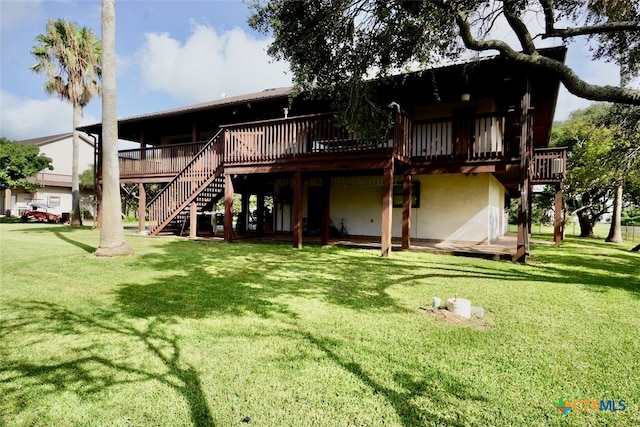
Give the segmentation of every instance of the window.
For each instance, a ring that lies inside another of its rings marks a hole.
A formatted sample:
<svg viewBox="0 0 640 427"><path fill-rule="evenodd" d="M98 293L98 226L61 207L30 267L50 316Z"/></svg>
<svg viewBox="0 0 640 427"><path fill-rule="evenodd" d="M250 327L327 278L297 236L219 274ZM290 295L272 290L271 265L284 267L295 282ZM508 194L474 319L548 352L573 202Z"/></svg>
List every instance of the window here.
<svg viewBox="0 0 640 427"><path fill-rule="evenodd" d="M58 196L49 196L48 199L48 206L51 207L59 207L60 205L60 197Z"/></svg>
<svg viewBox="0 0 640 427"><path fill-rule="evenodd" d="M400 182L400 184L394 184L393 189L393 208L401 208L403 205L403 186ZM420 181L412 181L412 187L411 208L420 208Z"/></svg>

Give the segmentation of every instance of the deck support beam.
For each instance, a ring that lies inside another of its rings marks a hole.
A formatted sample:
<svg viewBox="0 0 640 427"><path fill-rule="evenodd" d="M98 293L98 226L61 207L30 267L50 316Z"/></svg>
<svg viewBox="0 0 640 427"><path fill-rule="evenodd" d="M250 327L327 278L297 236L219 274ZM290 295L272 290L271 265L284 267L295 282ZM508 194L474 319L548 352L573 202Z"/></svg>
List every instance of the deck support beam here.
<svg viewBox="0 0 640 427"><path fill-rule="evenodd" d="M224 240L229 243L233 242L233 210L234 192L233 183L231 175L225 172L225 182L224 189L225 193L224 198L225 209L224 218Z"/></svg>
<svg viewBox="0 0 640 427"><path fill-rule="evenodd" d="M321 244L326 246L329 242L330 236L330 185L331 179L327 176L322 176L322 203L321 226Z"/></svg>
<svg viewBox="0 0 640 427"><path fill-rule="evenodd" d="M390 166L385 168L383 174L383 188L381 230L381 256L388 257L391 255L392 241L392 216L393 182L393 162Z"/></svg>
<svg viewBox="0 0 640 427"><path fill-rule="evenodd" d="M403 181L403 203L402 226L402 249L405 250L410 249L411 216L412 196L412 175L406 174Z"/></svg>
<svg viewBox="0 0 640 427"><path fill-rule="evenodd" d="M146 191L143 183L138 183L139 191L139 199L138 204L139 202L138 213L138 233L144 233L146 226Z"/></svg>
<svg viewBox="0 0 640 427"><path fill-rule="evenodd" d="M293 248L302 249L302 236L303 228L302 224L303 220L303 204L304 184L301 171L294 172L293 217L293 236L292 240L293 244Z"/></svg>

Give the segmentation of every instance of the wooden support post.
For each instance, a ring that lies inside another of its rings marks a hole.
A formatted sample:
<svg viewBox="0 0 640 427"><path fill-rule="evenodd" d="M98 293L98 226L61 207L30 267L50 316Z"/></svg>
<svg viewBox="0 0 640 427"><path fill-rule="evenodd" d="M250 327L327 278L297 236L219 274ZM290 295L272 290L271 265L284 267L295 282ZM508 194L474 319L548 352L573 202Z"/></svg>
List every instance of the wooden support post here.
<svg viewBox="0 0 640 427"><path fill-rule="evenodd" d="M383 176L383 197L382 201L381 240L381 256L386 257L391 256L392 240L392 216L393 182L393 164L390 166L384 169Z"/></svg>
<svg viewBox="0 0 640 427"><path fill-rule="evenodd" d="M529 187L528 203L527 210L528 231L528 232L531 237L532 229L532 219L533 199L533 195L531 185Z"/></svg>
<svg viewBox="0 0 640 427"><path fill-rule="evenodd" d="M528 253L528 245L529 235L527 215L528 216L527 210L528 206L528 189L524 188L521 188L521 195L518 204L518 219L517 242L515 260L518 261L524 262Z"/></svg>
<svg viewBox="0 0 640 427"><path fill-rule="evenodd" d="M556 245L560 245L564 239L564 225L562 211L562 182L556 184L555 189L556 191L554 201L554 240Z"/></svg>
<svg viewBox="0 0 640 427"><path fill-rule="evenodd" d="M190 223L189 238L193 238L197 237L197 204L195 201L190 204Z"/></svg>
<svg viewBox="0 0 640 427"><path fill-rule="evenodd" d="M233 185L232 178L230 174L225 173L225 193L224 200L225 204L224 221L224 240L229 243L233 242L233 212L234 190Z"/></svg>
<svg viewBox="0 0 640 427"><path fill-rule="evenodd" d="M139 183L139 197L138 204L139 202L138 213L138 233L144 233L146 226L146 191L143 183Z"/></svg>
<svg viewBox="0 0 640 427"><path fill-rule="evenodd" d="M530 82L527 80L527 89L522 100L522 105L520 150L520 197L518 205L518 225L516 254L514 260L521 262L525 262L526 258L529 254L529 237L530 231L529 227L531 214L530 207L530 193L531 189L530 174L530 168L532 156L533 128L533 112L530 108Z"/></svg>
<svg viewBox="0 0 640 427"><path fill-rule="evenodd" d="M247 185L247 183L245 180L241 194L241 211L239 214L236 227L236 230L242 232L246 232L248 228L249 214L250 196Z"/></svg>
<svg viewBox="0 0 640 427"><path fill-rule="evenodd" d="M402 249L406 250L410 248L411 214L412 198L412 176L407 173L404 177L403 186L403 203L402 226Z"/></svg>
<svg viewBox="0 0 640 427"><path fill-rule="evenodd" d="M303 214L303 206L304 184L301 172L295 172L294 177L293 211L293 247L298 249L302 248Z"/></svg>
<svg viewBox="0 0 640 427"><path fill-rule="evenodd" d="M264 193L262 188L260 188L257 197L257 225L256 223L257 235L258 237L262 237L264 233L265 221L265 198Z"/></svg>
<svg viewBox="0 0 640 427"><path fill-rule="evenodd" d="M329 242L330 236L330 177L326 176L322 178L322 205L321 228L321 244L326 246Z"/></svg>

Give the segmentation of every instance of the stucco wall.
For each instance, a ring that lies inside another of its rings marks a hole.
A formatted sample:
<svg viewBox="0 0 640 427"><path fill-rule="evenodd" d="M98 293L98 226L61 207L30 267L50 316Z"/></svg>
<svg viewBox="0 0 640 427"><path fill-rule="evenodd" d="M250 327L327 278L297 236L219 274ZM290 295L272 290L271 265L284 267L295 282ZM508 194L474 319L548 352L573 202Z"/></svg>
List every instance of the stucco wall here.
<svg viewBox="0 0 640 427"><path fill-rule="evenodd" d="M444 175L426 175L419 177L421 184L421 197L422 201L417 218L412 219L412 226L417 228L415 237L436 240L480 243L488 240L489 204L489 190L490 174L469 175L459 174L446 174Z"/></svg>
<svg viewBox="0 0 640 427"><path fill-rule="evenodd" d="M504 204L505 189L492 174L444 174L415 176L414 180L420 181L420 208L412 208L411 237L415 238L448 241L480 243L488 242L504 234L506 227ZM342 220L349 235L379 236L381 232L381 206L383 186L381 177L334 178L331 185L330 206L330 218L339 230ZM392 214L392 233L394 237L400 237L402 232L402 208L394 208ZM283 213L278 208L277 219L277 228L281 230L281 219L285 231L290 230L290 205L285 205ZM307 216L307 194L309 185L319 185L319 182L311 181L305 183L304 209L303 217ZM279 185L285 182L276 184L276 194L279 190Z"/></svg>

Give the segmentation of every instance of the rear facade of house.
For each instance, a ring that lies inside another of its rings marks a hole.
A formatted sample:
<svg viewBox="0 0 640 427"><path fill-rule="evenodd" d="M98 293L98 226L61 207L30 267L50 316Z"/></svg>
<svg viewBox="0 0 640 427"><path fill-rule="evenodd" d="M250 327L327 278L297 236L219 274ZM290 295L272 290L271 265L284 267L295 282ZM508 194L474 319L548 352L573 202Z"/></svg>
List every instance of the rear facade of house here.
<svg viewBox="0 0 640 427"><path fill-rule="evenodd" d="M528 252L529 195L534 184L555 184L559 200L566 159L565 150L547 148L559 85L555 76L497 57L372 82L377 103L388 110L393 122L373 137L363 137L338 125L329 102L294 94L288 87L120 120L119 137L139 144L139 148L119 152L121 183L139 183L141 201L140 230L154 235L165 232L199 234L215 232L217 225L201 219L223 204L225 211L217 216L227 242L248 234L290 236L293 246L300 247L306 236L317 236L323 244L346 235L378 239L384 256L389 253L394 238L406 249L415 241L443 241L467 244L488 244L506 233L509 202L515 198L519 203L517 258L522 260ZM161 183L164 189L151 200L146 200L146 184ZM546 49L547 56L564 60L564 48ZM99 136L100 124L80 129ZM556 238L561 239L561 218L556 214Z"/></svg>

